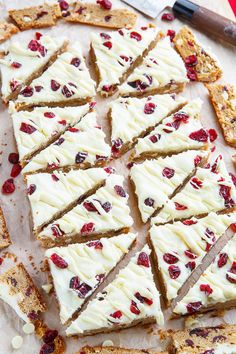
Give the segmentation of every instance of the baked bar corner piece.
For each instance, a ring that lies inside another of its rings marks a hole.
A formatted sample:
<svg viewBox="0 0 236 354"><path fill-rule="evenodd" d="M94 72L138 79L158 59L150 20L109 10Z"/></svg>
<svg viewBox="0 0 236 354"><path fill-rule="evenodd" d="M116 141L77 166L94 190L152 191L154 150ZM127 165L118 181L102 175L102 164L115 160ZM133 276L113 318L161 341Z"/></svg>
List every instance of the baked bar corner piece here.
<svg viewBox="0 0 236 354"><path fill-rule="evenodd" d="M204 264L204 258L213 246L236 221L236 209L233 213L217 214L213 212L201 219L193 218L182 221L173 222L173 224L167 224L158 226L154 225L150 228L149 239L154 253L155 265L161 287L167 304L171 305L172 301L176 298L184 285L188 280L193 271Z"/></svg>
<svg viewBox="0 0 236 354"><path fill-rule="evenodd" d="M50 27L56 24L57 19L61 17L61 13L59 4L54 4L50 5L46 3L39 6L20 9L15 9L8 12L10 19L14 21L15 24L19 27L21 31L36 28Z"/></svg>
<svg viewBox="0 0 236 354"><path fill-rule="evenodd" d="M217 60L213 54L208 51L206 51L198 41L195 36L187 26L183 26L180 30L176 35L173 41L177 50L181 56L185 63L187 69L188 77L191 81L209 82L213 82L219 79L222 75L222 71Z"/></svg>
<svg viewBox="0 0 236 354"><path fill-rule="evenodd" d="M210 144L216 137L215 131L212 129L207 130L203 128L200 118L202 103L201 99L198 98L191 101L180 109L179 111L168 117L162 120L160 124L146 136L138 139L137 143L134 148L134 152L129 157L130 161L141 161L147 158L170 155L182 152L186 150L208 149Z"/></svg>
<svg viewBox="0 0 236 354"><path fill-rule="evenodd" d="M159 210L164 205L167 200L173 196L176 192L194 172L198 165L204 161L206 162L208 155L208 151L190 150L178 154L157 159L147 160L140 164L134 164L130 171L130 178L134 186L135 192L137 196L139 209L143 222L147 222L153 214Z"/></svg>
<svg viewBox="0 0 236 354"><path fill-rule="evenodd" d="M40 76L45 68L56 59L57 55L65 50L68 42L64 37L55 38L36 32L34 36L30 40L18 41L13 41L7 46L4 57L0 59L1 83L1 92L2 98L5 103L16 98L24 85L29 85L34 78ZM40 90L40 86L34 89Z"/></svg>
<svg viewBox="0 0 236 354"><path fill-rule="evenodd" d="M157 350L153 349L129 349L111 346L98 346L94 347L88 346L86 346L82 348L77 352L73 354L146 354L169 354L166 352L161 352Z"/></svg>
<svg viewBox="0 0 236 354"><path fill-rule="evenodd" d="M225 211L235 207L236 201L236 189L232 180L226 168L222 155L213 154L209 159L209 161L204 167L197 167L196 173L194 175L174 197L166 202L160 212L154 217L152 219L152 224L162 224L176 220L188 219L189 217L196 216L200 217L206 215L210 212L216 212Z"/></svg>
<svg viewBox="0 0 236 354"><path fill-rule="evenodd" d="M91 78L82 53L80 43L75 41L74 43L69 45L66 51L59 56L57 58L51 66L39 77L32 81L30 85L24 87L19 94L18 98L16 101L16 110L28 109L35 106L47 106L51 107L60 106L76 106L84 104L92 99L95 95L95 83Z"/></svg>
<svg viewBox="0 0 236 354"><path fill-rule="evenodd" d="M72 127L69 127L56 141L34 156L23 169L22 172L24 175L37 172L49 172L57 169L61 169L67 171L72 168L77 169L86 169L92 167L104 166L109 161L111 152L110 146L105 141L105 134L97 122L95 112L89 112L76 124Z"/></svg>
<svg viewBox="0 0 236 354"><path fill-rule="evenodd" d="M156 45L146 56L141 64L135 68L133 72L119 88L119 92L121 96L143 96L168 93L178 93L183 91L188 80L185 66L181 57L171 45L169 37L168 36L158 41Z"/></svg>
<svg viewBox="0 0 236 354"><path fill-rule="evenodd" d="M103 238L99 240L91 241L86 243L69 245L66 247L57 247L47 250L45 254L47 260L49 264L57 299L59 304L61 322L64 324L77 315L84 304L89 298L100 284L105 280L108 275L117 265L133 245L136 235L131 233L127 233L109 238Z"/></svg>
<svg viewBox="0 0 236 354"><path fill-rule="evenodd" d="M14 309L19 317L26 322L33 322L38 319L39 313L46 311L46 306L37 288L33 282L30 276L22 263L20 263L15 266L4 273L0 277L0 299L2 300Z"/></svg>
<svg viewBox="0 0 236 354"><path fill-rule="evenodd" d="M156 287L153 274L151 269L150 256L151 251L146 244L143 249L135 254L131 259L127 266L121 270L113 281L108 286L104 288L102 292L97 294L96 298L90 301L87 307L71 324L66 331L67 336L78 335L76 336L90 335L103 332L110 332L116 330L128 328L133 326L152 323L156 323L161 326L164 322L164 318L160 306L160 295Z"/></svg>
<svg viewBox="0 0 236 354"><path fill-rule="evenodd" d="M149 27L133 28L124 28L117 31L106 33L104 32L91 34L91 57L95 67L98 85L97 89L100 94L105 97L113 95L117 88L135 68L136 66L140 64L144 56L154 47L157 42L163 35L161 31L150 24Z"/></svg>
<svg viewBox="0 0 236 354"><path fill-rule="evenodd" d="M111 102L108 116L111 126L111 134L112 154L113 158L117 158L132 148L136 143L139 138L145 136L153 129L167 116L177 111L186 104L186 99L183 97L178 97L174 94L165 94L163 95L157 95L144 98L138 98L134 97L124 98L121 97L112 102Z"/></svg>
<svg viewBox="0 0 236 354"><path fill-rule="evenodd" d="M199 327L195 328L176 331L172 334L170 347L171 353L181 354L184 353L189 354L216 353L214 354L228 353L232 354L236 352L236 326L234 325L225 324L212 327Z"/></svg>
<svg viewBox="0 0 236 354"><path fill-rule="evenodd" d="M112 174L106 179L104 186L100 188L93 194L87 198L80 204L76 205L73 209L69 211L60 218L55 220L38 233L37 237L41 242L44 247L50 247L56 245L61 245L73 242L85 242L92 239L97 239L103 237L110 237L120 233L127 233L132 225L133 224L133 220L130 215L130 209L128 203L128 195L123 187L124 177L120 175Z"/></svg>
<svg viewBox="0 0 236 354"><path fill-rule="evenodd" d="M11 37L13 35L19 32L19 30L14 24L4 21L0 21L0 43L4 42L5 41Z"/></svg>
<svg viewBox="0 0 236 354"><path fill-rule="evenodd" d="M0 249L2 249L9 246L12 243L10 237L6 223L2 208L0 206Z"/></svg>
<svg viewBox="0 0 236 354"><path fill-rule="evenodd" d="M74 23L81 23L108 28L116 28L114 29L124 28L128 26L133 27L135 26L137 18L136 14L126 9L113 9L107 10L103 8L98 4L86 3L78 1L73 11L70 12L70 15L65 17L66 21Z"/></svg>
<svg viewBox="0 0 236 354"><path fill-rule="evenodd" d="M202 313L207 311L228 309L236 306L236 243L235 222L231 228L234 233L233 237L219 253L214 259L212 263L207 268L200 277L195 284L191 287L183 298L179 300L173 310L174 316L187 315L192 315L198 313Z"/></svg>
<svg viewBox="0 0 236 354"><path fill-rule="evenodd" d="M217 117L220 125L221 126L226 143L236 148L236 89L234 85L228 84L214 84L210 85L206 85L209 92L210 99L213 105Z"/></svg>

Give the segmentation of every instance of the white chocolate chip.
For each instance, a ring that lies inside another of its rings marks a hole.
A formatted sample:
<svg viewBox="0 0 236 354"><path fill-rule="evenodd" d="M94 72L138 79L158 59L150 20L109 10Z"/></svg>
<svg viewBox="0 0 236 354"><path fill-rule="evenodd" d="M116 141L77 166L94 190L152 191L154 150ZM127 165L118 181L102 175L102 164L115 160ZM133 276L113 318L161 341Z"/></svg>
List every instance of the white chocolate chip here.
<svg viewBox="0 0 236 354"><path fill-rule="evenodd" d="M23 18L24 22L31 22L31 18L28 16L24 16Z"/></svg>
<svg viewBox="0 0 236 354"><path fill-rule="evenodd" d="M31 334L35 331L35 327L34 324L29 322L30 323L26 323L23 327L23 330L25 334Z"/></svg>
<svg viewBox="0 0 236 354"><path fill-rule="evenodd" d="M105 340L102 344L102 346L106 347L107 346L114 346L114 344L112 340Z"/></svg>
<svg viewBox="0 0 236 354"><path fill-rule="evenodd" d="M42 284L42 289L48 294L49 294L53 286L51 285L53 284L44 284L43 286Z"/></svg>
<svg viewBox="0 0 236 354"><path fill-rule="evenodd" d="M11 342L12 346L14 349L18 349L21 348L21 347L23 343L23 338L20 336L18 335L14 337L13 338Z"/></svg>

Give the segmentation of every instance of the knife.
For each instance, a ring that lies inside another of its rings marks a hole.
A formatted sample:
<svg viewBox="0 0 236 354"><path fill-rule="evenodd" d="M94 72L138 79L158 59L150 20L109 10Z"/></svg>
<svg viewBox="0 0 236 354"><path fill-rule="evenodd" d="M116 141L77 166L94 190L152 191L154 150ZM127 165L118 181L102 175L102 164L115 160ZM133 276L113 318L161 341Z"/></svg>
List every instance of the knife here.
<svg viewBox="0 0 236 354"><path fill-rule="evenodd" d="M124 2L128 4L144 14L152 18L155 18L166 8L172 9L173 12L176 17L186 20L190 22L201 30L215 35L218 38L222 39L227 42L236 47L236 22L230 20L218 14L192 2L188 0L122 0Z"/></svg>

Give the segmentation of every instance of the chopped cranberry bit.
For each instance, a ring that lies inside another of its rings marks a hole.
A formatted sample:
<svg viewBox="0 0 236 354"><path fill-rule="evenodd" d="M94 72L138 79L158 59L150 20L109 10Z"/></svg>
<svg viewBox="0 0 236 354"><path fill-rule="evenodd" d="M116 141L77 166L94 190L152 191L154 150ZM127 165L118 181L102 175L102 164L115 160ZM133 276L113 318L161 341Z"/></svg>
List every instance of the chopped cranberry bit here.
<svg viewBox="0 0 236 354"><path fill-rule="evenodd" d="M220 185L220 189L219 192L220 196L224 199L225 203L225 207L230 207L234 206L235 203L231 197L231 187L229 186L224 185Z"/></svg>
<svg viewBox="0 0 236 354"><path fill-rule="evenodd" d="M154 199L150 198L146 198L144 201L144 204L150 207L154 207L154 203L155 203Z"/></svg>
<svg viewBox="0 0 236 354"><path fill-rule="evenodd" d="M110 316L116 319L120 319L122 316L122 312L118 310L118 311L113 312L115 313L110 314Z"/></svg>
<svg viewBox="0 0 236 354"><path fill-rule="evenodd" d="M60 180L59 179L55 174L51 174L51 176L52 180L56 182Z"/></svg>
<svg viewBox="0 0 236 354"><path fill-rule="evenodd" d="M224 342L227 338L226 337L222 335L218 335L218 336L213 337L213 343L220 342Z"/></svg>
<svg viewBox="0 0 236 354"><path fill-rule="evenodd" d="M43 35L39 32L36 32L35 35L36 40L40 40L40 39Z"/></svg>
<svg viewBox="0 0 236 354"><path fill-rule="evenodd" d="M61 85L55 80L51 80L51 88L53 91L57 91L60 87Z"/></svg>
<svg viewBox="0 0 236 354"><path fill-rule="evenodd" d="M55 253L53 253L50 257L51 260L58 268L63 269L64 269L68 267L68 264L62 257Z"/></svg>
<svg viewBox="0 0 236 354"><path fill-rule="evenodd" d="M190 339L186 339L185 342L187 346L194 347L194 342Z"/></svg>
<svg viewBox="0 0 236 354"><path fill-rule="evenodd" d="M202 305L201 301L196 301L198 302L194 302L187 304L187 306L186 307L189 314L193 314L200 310L200 309Z"/></svg>
<svg viewBox="0 0 236 354"><path fill-rule="evenodd" d="M210 142L213 142L217 139L218 135L215 129L209 129L208 131L210 139Z"/></svg>
<svg viewBox="0 0 236 354"><path fill-rule="evenodd" d="M56 115L52 112L45 112L44 115L44 117L49 118L54 118L55 116Z"/></svg>
<svg viewBox="0 0 236 354"><path fill-rule="evenodd" d="M162 172L162 175L167 178L170 179L174 176L175 172L175 170L167 167L165 167Z"/></svg>
<svg viewBox="0 0 236 354"><path fill-rule="evenodd" d="M209 284L201 284L200 287L200 291L205 292L205 293L207 296L211 294L212 294L213 290L210 286Z"/></svg>
<svg viewBox="0 0 236 354"><path fill-rule="evenodd" d="M179 258L174 255L170 253L165 253L163 256L163 260L168 264L174 264L178 262L179 260Z"/></svg>
<svg viewBox="0 0 236 354"><path fill-rule="evenodd" d="M107 41L102 44L110 50L112 47L112 43L109 41Z"/></svg>
<svg viewBox="0 0 236 354"><path fill-rule="evenodd" d="M181 272L179 267L174 265L170 265L168 269L169 273L171 279L177 279L179 276Z"/></svg>
<svg viewBox="0 0 236 354"><path fill-rule="evenodd" d="M110 0L97 0L97 4L99 4L101 8L105 9L106 10L110 10L112 8L112 4Z"/></svg>
<svg viewBox="0 0 236 354"><path fill-rule="evenodd" d="M141 41L142 39L141 33L140 35L138 32L133 31L130 33L130 37L133 39L138 40L136 41Z"/></svg>
<svg viewBox="0 0 236 354"><path fill-rule="evenodd" d="M173 14L169 13L163 13L161 19L164 21L172 22L175 18Z"/></svg>
<svg viewBox="0 0 236 354"><path fill-rule="evenodd" d="M192 271L195 269L196 265L196 264L193 260L191 263L191 261L187 263L186 262L185 267L191 270Z"/></svg>
<svg viewBox="0 0 236 354"><path fill-rule="evenodd" d="M184 252L187 257L191 259L196 259L197 258L197 254L196 256L191 250L187 250Z"/></svg>
<svg viewBox="0 0 236 354"><path fill-rule="evenodd" d="M199 328L195 328L191 330L190 329L189 335L190 333L190 336L196 335L198 337L207 338L209 333L209 331L207 329L203 328L199 327L201 328L197 327Z"/></svg>
<svg viewBox="0 0 236 354"><path fill-rule="evenodd" d="M53 144L59 146L66 140L62 137L61 137Z"/></svg>
<svg viewBox="0 0 236 354"><path fill-rule="evenodd" d="M106 167L105 166L104 171L109 174L115 173L115 169L111 167Z"/></svg>
<svg viewBox="0 0 236 354"><path fill-rule="evenodd" d="M230 226L231 230L235 233L236 233L236 223L232 223Z"/></svg>
<svg viewBox="0 0 236 354"><path fill-rule="evenodd" d="M61 91L63 95L67 98L69 98L74 95L75 92L71 90L65 85L63 86Z"/></svg>
<svg viewBox="0 0 236 354"><path fill-rule="evenodd" d="M71 65L76 66L74 67L79 67L81 63L81 60L77 57L73 58L71 61Z"/></svg>
<svg viewBox="0 0 236 354"><path fill-rule="evenodd" d="M114 85L103 85L102 88L102 90L106 92L110 92L112 90L113 86Z"/></svg>
<svg viewBox="0 0 236 354"><path fill-rule="evenodd" d="M88 222L90 223L85 223L82 227L80 231L82 235L85 235L91 233L95 230L95 226L93 222Z"/></svg>
<svg viewBox="0 0 236 354"><path fill-rule="evenodd" d="M109 22L112 17L112 15L106 15L104 18L106 22Z"/></svg>
<svg viewBox="0 0 236 354"><path fill-rule="evenodd" d="M211 243L207 243L206 250L207 251L209 251L214 243L215 243L216 239L214 232L208 228L206 228L205 235L209 238L211 239Z"/></svg>
<svg viewBox="0 0 236 354"><path fill-rule="evenodd" d="M65 126L66 124L66 120L64 119L60 121L57 122L60 124Z"/></svg>
<svg viewBox="0 0 236 354"><path fill-rule="evenodd" d="M123 30L119 29L121 30L118 30L118 33L122 36L124 36L124 34Z"/></svg>
<svg viewBox="0 0 236 354"><path fill-rule="evenodd" d="M191 67L187 67L187 77L192 81L197 81L197 73L195 69L196 68Z"/></svg>
<svg viewBox="0 0 236 354"><path fill-rule="evenodd" d="M87 243L86 245L89 247L95 247L93 248L97 249L101 250L103 247L103 245L101 241L97 240L98 241L92 241Z"/></svg>
<svg viewBox="0 0 236 354"><path fill-rule="evenodd" d="M156 106L154 103L150 102L149 102L145 104L144 109L144 113L146 114L150 114L154 113Z"/></svg>
<svg viewBox="0 0 236 354"><path fill-rule="evenodd" d="M150 86L148 84L141 81L141 80L137 80L132 82L127 82L128 85L132 87L137 89L139 91L143 91L148 87Z"/></svg>
<svg viewBox="0 0 236 354"><path fill-rule="evenodd" d="M220 253L219 256L219 258L217 263L219 268L221 268L227 263L228 259L228 254L226 253Z"/></svg>
<svg viewBox="0 0 236 354"><path fill-rule="evenodd" d="M59 6L60 4L61 11L65 11L68 10L69 6L70 5L66 2L68 1L61 0L63 1L59 1Z"/></svg>
<svg viewBox="0 0 236 354"><path fill-rule="evenodd" d="M13 178L9 178L11 179L8 179L3 183L2 188L2 193L5 194L10 194L14 192L15 191L15 187Z"/></svg>
<svg viewBox="0 0 236 354"><path fill-rule="evenodd" d="M64 232L60 229L59 224L53 224L51 227L51 229L53 236L57 238L63 236L64 234Z"/></svg>
<svg viewBox="0 0 236 354"><path fill-rule="evenodd" d="M98 282L100 283L104 280L105 276L105 274L97 274L95 277Z"/></svg>
<svg viewBox="0 0 236 354"><path fill-rule="evenodd" d="M174 202L175 206L175 209L178 210L184 210L188 209L186 206L181 204L177 202Z"/></svg>
<svg viewBox="0 0 236 354"><path fill-rule="evenodd" d="M78 296L81 298L85 298L85 296L86 296L88 292L92 290L92 287L85 283L82 283L82 285L81 283L77 289Z"/></svg>
<svg viewBox="0 0 236 354"><path fill-rule="evenodd" d="M88 8L80 6L80 8L75 12L78 13L80 16L83 12L83 11L87 9Z"/></svg>
<svg viewBox="0 0 236 354"><path fill-rule="evenodd" d="M125 198L126 197L126 193L122 186L116 185L114 187L115 192L121 197Z"/></svg>
<svg viewBox="0 0 236 354"><path fill-rule="evenodd" d="M38 319L39 315L40 314L36 313L33 309L32 311L28 313L27 317L33 321L36 321L34 320Z"/></svg>
<svg viewBox="0 0 236 354"><path fill-rule="evenodd" d="M36 92L40 92L43 88L43 86L38 85L37 84L34 88Z"/></svg>
<svg viewBox="0 0 236 354"><path fill-rule="evenodd" d="M54 341L54 339L58 336L58 332L59 331L55 330L48 329L42 338L43 342L47 344L48 344Z"/></svg>
<svg viewBox="0 0 236 354"><path fill-rule="evenodd" d="M140 314L140 311L138 307L136 302L132 300L131 303L130 307L130 311L135 314L138 315Z"/></svg>
<svg viewBox="0 0 236 354"><path fill-rule="evenodd" d="M102 204L102 207L105 211L107 214L112 208L112 206L110 202L106 202Z"/></svg>
<svg viewBox="0 0 236 354"><path fill-rule="evenodd" d="M34 184L30 184L27 190L27 194L30 195L31 195L35 192L36 188L36 185Z"/></svg>
<svg viewBox="0 0 236 354"><path fill-rule="evenodd" d="M167 37L168 35L170 38L170 40L172 43L175 36L176 32L174 30L168 29L167 33Z"/></svg>
<svg viewBox="0 0 236 354"><path fill-rule="evenodd" d="M20 164L16 164L14 165L13 165L10 175L11 177L16 178L20 173L22 169L21 165Z"/></svg>
<svg viewBox="0 0 236 354"><path fill-rule="evenodd" d="M40 47L40 43L36 40L31 40L28 45L28 48L32 51L38 51L39 47Z"/></svg>
<svg viewBox="0 0 236 354"><path fill-rule="evenodd" d="M185 58L185 64L188 66L196 66L198 62L197 56L194 54L193 55L189 55L189 56Z"/></svg>
<svg viewBox="0 0 236 354"><path fill-rule="evenodd" d="M194 160L194 166L197 167L201 161L202 159L202 157L198 155L197 155Z"/></svg>
<svg viewBox="0 0 236 354"><path fill-rule="evenodd" d="M142 303L145 303L150 306L153 304L153 300L152 299L148 299L148 298L143 296L138 292L133 295Z"/></svg>
<svg viewBox="0 0 236 354"><path fill-rule="evenodd" d="M8 161L13 164L17 164L19 161L19 154L17 153L10 153L8 157Z"/></svg>
<svg viewBox="0 0 236 354"><path fill-rule="evenodd" d="M108 40L112 38L111 37L109 34L103 32L99 34L101 35L100 36L104 39Z"/></svg>
<svg viewBox="0 0 236 354"><path fill-rule="evenodd" d="M33 94L33 88L29 86L27 86L19 93L25 97L31 97Z"/></svg>
<svg viewBox="0 0 236 354"><path fill-rule="evenodd" d="M108 156L106 156L96 155L96 160L99 161L105 160L108 159ZM98 129L100 129L99 126Z"/></svg>
<svg viewBox="0 0 236 354"><path fill-rule="evenodd" d="M77 164L82 163L83 163L86 158L88 154L87 152L79 152L76 154L75 161Z"/></svg>
<svg viewBox="0 0 236 354"><path fill-rule="evenodd" d="M10 88L12 92L15 92L16 90L20 85L20 83L16 80L13 79L11 80L9 86L10 84Z"/></svg>
<svg viewBox="0 0 236 354"><path fill-rule="evenodd" d="M185 225L188 225L189 226L197 223L198 222L193 220L187 219L185 220L184 220L181 222Z"/></svg>
<svg viewBox="0 0 236 354"><path fill-rule="evenodd" d="M234 185L235 187L236 185L236 177L233 173L229 172L229 174L231 178Z"/></svg>
<svg viewBox="0 0 236 354"><path fill-rule="evenodd" d="M202 187L203 183L203 182L196 177L193 177L190 182L191 186L195 189L200 189Z"/></svg>
<svg viewBox="0 0 236 354"><path fill-rule="evenodd" d="M116 156L118 155L121 148L123 144L123 143L122 139L118 138L118 139L112 141L112 153Z"/></svg>
<svg viewBox="0 0 236 354"><path fill-rule="evenodd" d="M97 208L96 208L92 202L86 201L83 203L84 208L88 211L91 212L98 212Z"/></svg>
<svg viewBox="0 0 236 354"><path fill-rule="evenodd" d="M149 266L150 268L150 263L148 255L144 252L141 252L138 257L137 262L137 264L148 268Z"/></svg>
<svg viewBox="0 0 236 354"><path fill-rule="evenodd" d="M36 19L37 20L48 14L48 12L46 11L42 11L38 13L37 12Z"/></svg>
<svg viewBox="0 0 236 354"><path fill-rule="evenodd" d="M69 288L76 290L77 290L80 284L80 280L78 276L75 276L70 279Z"/></svg>
<svg viewBox="0 0 236 354"><path fill-rule="evenodd" d="M227 273L226 275L226 279L231 283L232 283L236 284L236 277L231 277L228 273L236 274L236 262L233 262L233 263L230 269Z"/></svg>
<svg viewBox="0 0 236 354"><path fill-rule="evenodd" d="M70 127L69 126L68 131L73 133L78 132L79 132L79 129L74 127Z"/></svg>
<svg viewBox="0 0 236 354"><path fill-rule="evenodd" d="M34 133L37 129L31 125L26 123L22 122L20 127L20 131L24 132L25 133L30 134Z"/></svg>
<svg viewBox="0 0 236 354"><path fill-rule="evenodd" d="M20 67L23 65L18 62L12 62L11 64L11 68L12 67L16 69L20 68Z"/></svg>
<svg viewBox="0 0 236 354"><path fill-rule="evenodd" d="M190 133L189 138L196 141L203 142L207 142L208 140L208 134L205 129L200 129L200 130Z"/></svg>
<svg viewBox="0 0 236 354"><path fill-rule="evenodd" d="M149 140L153 143L155 143L160 140L161 136L160 134L155 134L157 135L153 135L149 137Z"/></svg>
<svg viewBox="0 0 236 354"><path fill-rule="evenodd" d="M44 343L40 350L40 353L38 354L47 354L54 353L55 349L55 344L56 343L52 342L48 344L45 343L45 345Z"/></svg>

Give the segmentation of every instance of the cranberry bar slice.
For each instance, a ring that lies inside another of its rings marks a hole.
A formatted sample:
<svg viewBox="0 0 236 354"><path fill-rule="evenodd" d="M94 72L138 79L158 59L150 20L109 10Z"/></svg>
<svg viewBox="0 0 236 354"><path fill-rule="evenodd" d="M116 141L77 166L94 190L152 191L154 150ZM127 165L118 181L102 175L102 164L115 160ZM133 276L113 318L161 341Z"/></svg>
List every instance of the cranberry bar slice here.
<svg viewBox="0 0 236 354"><path fill-rule="evenodd" d="M60 216L64 213L83 200L89 195L94 193L99 187L103 185L110 172L109 167L108 169L98 168L92 168L85 170L70 170L69 172L55 171L52 173L40 173L28 175L25 177L27 185L27 192L31 207L33 222L33 228L36 233L44 226Z"/></svg>
<svg viewBox="0 0 236 354"><path fill-rule="evenodd" d="M118 85L124 81L125 79L142 60L142 56L155 46L156 42L161 38L162 34L158 29L152 26L147 27L142 27L137 29L131 28L124 28L117 31L105 33L105 32L91 34L91 55L93 63L94 63L98 81L98 92L103 96L111 96L116 90Z"/></svg>
<svg viewBox="0 0 236 354"><path fill-rule="evenodd" d="M60 309L60 319L63 324L67 322L72 316L78 313L84 303L92 294L101 283L105 280L107 276L114 268L129 250L136 238L135 234L130 233L123 234L109 238L103 238L99 240L90 241L82 244L75 244L64 247L57 247L47 250L45 254L47 260L48 260L55 290Z"/></svg>
<svg viewBox="0 0 236 354"><path fill-rule="evenodd" d="M72 127L68 128L65 133L61 135L57 141L50 145L33 157L27 165L26 165L22 171L24 175L38 171L48 171L60 168L65 169L70 169L71 167L78 168L86 168L88 167L104 165L110 157L110 146L105 141L105 135L96 121L96 112L91 112L86 115L76 124Z"/></svg>
<svg viewBox="0 0 236 354"><path fill-rule="evenodd" d="M198 167L196 173L179 192L170 200L165 203L163 209L152 220L152 224L161 224L175 220L187 219L192 216L204 216L212 211L217 212L229 209L235 206L236 198L236 190L233 182L226 168L222 155L210 157L210 162L203 167Z"/></svg>
<svg viewBox="0 0 236 354"><path fill-rule="evenodd" d="M202 105L202 101L199 99L194 99L177 112L170 116L162 120L162 122L144 138L139 138L133 154L131 158L133 160L141 160L145 158L155 157L177 153L191 149L197 150L198 149L207 149L209 145L215 138L215 131L212 129L207 130L203 128L200 119L200 113ZM196 132L200 132L198 139L196 139L194 133Z"/></svg>
<svg viewBox="0 0 236 354"><path fill-rule="evenodd" d="M155 160L147 160L140 164L136 164L131 168L130 175L131 180L133 183L138 200L138 206L143 222L147 222L152 215L164 205L167 200L173 196L178 188L183 185L186 179L193 174L199 163L207 159L208 152L195 150L191 150L175 155L170 156L172 157L159 158Z"/></svg>
<svg viewBox="0 0 236 354"><path fill-rule="evenodd" d="M89 335L102 332L108 332L131 327L139 324L156 323L159 325L163 325L164 320L160 305L160 295L155 285L154 279L149 258L151 251L146 244L143 249L132 257L128 265L120 271L116 277L102 292L97 294L96 298L90 301L86 309L79 315L77 319L73 321L66 331L67 336L76 335L80 336L85 335Z"/></svg>
<svg viewBox="0 0 236 354"><path fill-rule="evenodd" d="M23 166L38 152L42 150L51 143L57 140L62 133L64 133L67 128L74 125L79 122L82 117L90 111L89 103L78 107L68 107L62 108L58 107L54 108L44 107L38 107L29 112L29 111L12 112L12 119L15 137L18 149L21 165ZM15 109L10 104L10 111Z"/></svg>
<svg viewBox="0 0 236 354"><path fill-rule="evenodd" d="M203 273L195 284L191 287L187 293L177 304L173 311L175 315L188 315L218 309L225 309L235 307L236 303L236 233L233 237L215 258L209 267ZM236 231L235 224L231 226L234 232Z"/></svg>
<svg viewBox="0 0 236 354"><path fill-rule="evenodd" d="M153 225L150 230L150 239L154 252L159 276L164 290L166 301L169 305L179 292L181 288L195 269L204 262L204 258L208 252L216 242L236 220L236 212L218 215L213 212L200 219L195 218L187 219L183 221L177 221L172 224L158 225L160 226Z"/></svg>
<svg viewBox="0 0 236 354"><path fill-rule="evenodd" d="M0 61L1 80L2 80L1 92L3 101L7 102L12 99L16 98L24 85L29 85L35 77L39 77L47 65L56 59L57 55L66 49L67 43L64 37L53 38L47 35L43 35L40 33L36 32L35 36L28 41L24 40L20 42L16 41L10 43L5 52L5 56Z"/></svg>
<svg viewBox="0 0 236 354"><path fill-rule="evenodd" d="M130 209L128 205L128 196L123 187L124 176L112 174L106 179L105 185L96 191L96 193L90 196L83 201L83 203L77 205L72 210L65 214L60 218L55 220L41 231L38 235L38 239L42 242L43 246L59 245L72 242L85 242L93 238L99 238L103 236L112 236L117 233L127 232L133 223L133 221L130 215Z"/></svg>
<svg viewBox="0 0 236 354"><path fill-rule="evenodd" d="M111 133L112 151L113 157L118 157L133 147L136 143L137 139L146 135L167 116L179 110L186 103L186 99L182 97L177 97L174 95L164 94L166 95L158 95L140 99L138 98L118 98L110 104L110 109L108 114L111 124Z"/></svg>
<svg viewBox="0 0 236 354"><path fill-rule="evenodd" d="M42 299L40 294L37 288L33 282L30 276L22 263L20 263L15 266L4 273L0 277L0 299L2 300L14 309L17 314L23 321L28 322L33 322L38 319L39 313L46 311L46 306Z"/></svg>
<svg viewBox="0 0 236 354"><path fill-rule="evenodd" d="M102 345L104 346L98 346L94 347L88 346L83 347L77 352L74 354L146 354L169 354L166 352L161 352L157 350L153 349L129 349L111 346L106 346Z"/></svg>
<svg viewBox="0 0 236 354"><path fill-rule="evenodd" d="M2 208L0 206L0 250L4 248L9 246L12 243L11 240L6 223L6 221L3 212Z"/></svg>
<svg viewBox="0 0 236 354"><path fill-rule="evenodd" d="M83 57L79 41L69 45L67 51L60 55L54 63L38 78L32 81L30 85L23 87L19 94L16 104L17 110L28 109L35 106L67 106L80 105L90 101L95 94L95 83L91 78Z"/></svg>
<svg viewBox="0 0 236 354"><path fill-rule="evenodd" d="M168 93L176 92L176 93L184 91L185 86L188 81L186 69L183 60L171 45L169 37L166 37L157 43L154 49L152 49L144 59L141 65L135 68L133 72L119 88L119 92L121 96L139 96Z"/></svg>

